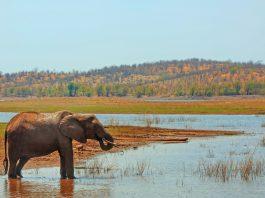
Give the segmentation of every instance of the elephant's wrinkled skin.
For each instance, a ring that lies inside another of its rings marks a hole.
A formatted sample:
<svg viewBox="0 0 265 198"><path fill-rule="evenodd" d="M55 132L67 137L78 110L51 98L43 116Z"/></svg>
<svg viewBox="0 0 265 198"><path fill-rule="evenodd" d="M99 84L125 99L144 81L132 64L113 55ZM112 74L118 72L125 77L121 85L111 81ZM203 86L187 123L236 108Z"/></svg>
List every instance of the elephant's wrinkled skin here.
<svg viewBox="0 0 265 198"><path fill-rule="evenodd" d="M72 141L73 139L84 144L89 139L99 140L100 146L103 150L110 150L113 146L113 139L111 135L106 132L103 126L94 115L88 114L79 114L66 111L61 111L54 113L44 113L28 112L20 113L11 119L7 126L5 134L5 152L6 150L6 144L8 140L8 149L9 167L6 153L4 163L6 174L8 169L8 177L11 178L22 177L21 171L26 162L33 157L44 156L58 150L60 157L60 168L61 178L74 178L73 155Z"/></svg>

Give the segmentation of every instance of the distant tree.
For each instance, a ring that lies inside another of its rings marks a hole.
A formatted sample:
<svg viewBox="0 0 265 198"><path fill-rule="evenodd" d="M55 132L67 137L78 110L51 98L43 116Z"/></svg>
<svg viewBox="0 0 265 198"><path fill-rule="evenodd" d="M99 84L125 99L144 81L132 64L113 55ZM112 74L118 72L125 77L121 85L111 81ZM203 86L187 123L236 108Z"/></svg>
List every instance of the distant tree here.
<svg viewBox="0 0 265 198"><path fill-rule="evenodd" d="M89 89L87 90L85 95L88 97L90 97L94 94L93 93L92 89Z"/></svg>
<svg viewBox="0 0 265 198"><path fill-rule="evenodd" d="M213 96L213 92L211 88L206 88L205 91L205 96L209 96L207 97Z"/></svg>
<svg viewBox="0 0 265 198"><path fill-rule="evenodd" d="M238 68L235 66L229 68L229 72L232 74L235 74Z"/></svg>
<svg viewBox="0 0 265 198"><path fill-rule="evenodd" d="M105 90L106 90L104 86L101 84L98 86L97 87L97 94L100 98L100 96L104 96L106 92Z"/></svg>
<svg viewBox="0 0 265 198"><path fill-rule="evenodd" d="M67 87L68 89L69 96L73 97L76 96L78 88L78 87L75 83L71 82L70 82Z"/></svg>
<svg viewBox="0 0 265 198"><path fill-rule="evenodd" d="M197 90L196 86L192 86L190 89L189 95L192 96L196 96L197 94Z"/></svg>
<svg viewBox="0 0 265 198"><path fill-rule="evenodd" d="M241 86L239 82L236 82L235 85L235 91L238 96L240 94Z"/></svg>
<svg viewBox="0 0 265 198"><path fill-rule="evenodd" d="M106 97L109 97L111 92L111 88L110 85L107 85L106 88Z"/></svg>
<svg viewBox="0 0 265 198"><path fill-rule="evenodd" d="M246 90L246 94L249 95L253 95L254 93L255 88L255 84L253 82L249 82L248 84L247 82Z"/></svg>
<svg viewBox="0 0 265 198"><path fill-rule="evenodd" d="M142 97L144 94L144 88L141 86L137 86L135 89L135 96L138 98Z"/></svg>
<svg viewBox="0 0 265 198"><path fill-rule="evenodd" d="M182 89L183 88L178 87L175 92L175 96L184 96L185 95Z"/></svg>

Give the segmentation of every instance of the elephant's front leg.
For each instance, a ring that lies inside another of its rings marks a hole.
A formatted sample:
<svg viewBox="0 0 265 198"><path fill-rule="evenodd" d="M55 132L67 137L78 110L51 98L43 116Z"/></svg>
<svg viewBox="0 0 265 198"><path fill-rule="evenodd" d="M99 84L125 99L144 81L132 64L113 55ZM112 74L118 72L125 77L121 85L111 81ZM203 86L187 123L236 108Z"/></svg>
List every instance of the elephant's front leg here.
<svg viewBox="0 0 265 198"><path fill-rule="evenodd" d="M65 158L61 153L59 150L60 160L60 169L61 179L66 179L67 175L66 174L65 159Z"/></svg>
<svg viewBox="0 0 265 198"><path fill-rule="evenodd" d="M60 159L65 159L62 161L64 161L66 173L68 178L70 179L74 179L75 178L74 175L73 157L73 153L72 142L70 142L70 145L63 148L62 151L62 157L64 157Z"/></svg>

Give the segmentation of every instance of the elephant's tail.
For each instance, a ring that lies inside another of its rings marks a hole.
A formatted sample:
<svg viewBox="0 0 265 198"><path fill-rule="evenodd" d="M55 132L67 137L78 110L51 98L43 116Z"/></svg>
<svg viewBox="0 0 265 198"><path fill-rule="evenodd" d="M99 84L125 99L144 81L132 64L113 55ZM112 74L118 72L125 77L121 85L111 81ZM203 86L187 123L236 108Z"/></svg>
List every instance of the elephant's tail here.
<svg viewBox="0 0 265 198"><path fill-rule="evenodd" d="M4 174L7 174L8 169L8 165L7 150L7 132L5 129L5 138L4 142L5 146L4 144L5 150L5 157L3 161L4 170Z"/></svg>

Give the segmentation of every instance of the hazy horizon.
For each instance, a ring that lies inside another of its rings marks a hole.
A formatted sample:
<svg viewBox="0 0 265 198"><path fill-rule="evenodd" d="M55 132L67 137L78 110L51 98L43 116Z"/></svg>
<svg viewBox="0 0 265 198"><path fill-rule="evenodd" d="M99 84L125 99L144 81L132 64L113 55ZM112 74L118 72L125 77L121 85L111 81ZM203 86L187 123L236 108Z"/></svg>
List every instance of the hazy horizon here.
<svg viewBox="0 0 265 198"><path fill-rule="evenodd" d="M118 0L106 1L88 1L82 0L77 2L63 1L53 1L49 0L41 2L31 0L24 2L15 0L0 2L0 22L1 26L0 37L0 71L4 73L36 70L74 71L72 70L85 71L114 65L118 66L124 64L129 65L162 60L188 59L194 57L223 61L230 60L234 62L265 61L265 14L262 10L265 6L265 1L256 0L214 1L209 0L201 1L191 0L183 2L170 0L160 1L122 1Z"/></svg>
<svg viewBox="0 0 265 198"><path fill-rule="evenodd" d="M63 72L76 72L74 71L81 72L86 72L99 69L103 69L103 68L107 67L107 68L115 66L116 67L125 66L123 65L129 66L145 64L150 64L162 61L166 62L169 61L187 61L193 59L195 59L207 61L228 62L235 63L246 63L246 64L251 62L254 64L260 64L265 65L262 61L255 61L251 60L247 61L242 61L224 60L220 60L208 59L200 58L192 57L194 58L180 59L164 60L150 61L137 63L129 64L111 65L107 65L100 67L93 67L86 69L77 69L73 68L68 70L64 70L48 69L44 69L46 68L41 69L37 67L29 69L14 71L4 72L0 70L3 74L8 73L26 72L37 71L39 72L44 71L49 71L58 73Z"/></svg>

